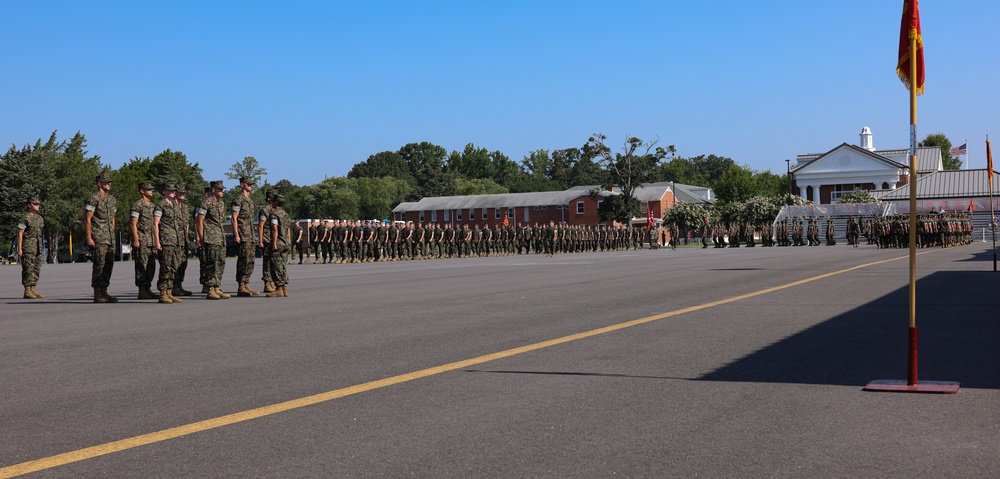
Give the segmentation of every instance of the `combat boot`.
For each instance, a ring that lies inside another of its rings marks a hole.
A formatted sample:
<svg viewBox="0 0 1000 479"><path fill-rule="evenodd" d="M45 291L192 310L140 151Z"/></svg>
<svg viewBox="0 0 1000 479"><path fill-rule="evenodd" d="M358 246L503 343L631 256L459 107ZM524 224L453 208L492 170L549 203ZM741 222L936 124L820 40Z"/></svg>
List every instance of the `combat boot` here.
<svg viewBox="0 0 1000 479"><path fill-rule="evenodd" d="M265 281L265 286L263 292L266 293L264 294L273 292L275 289L274 283L269 281Z"/></svg>
<svg viewBox="0 0 1000 479"><path fill-rule="evenodd" d="M138 289L137 299L141 300L156 299L158 298L150 293L146 286L140 286Z"/></svg>
<svg viewBox="0 0 1000 479"><path fill-rule="evenodd" d="M272 291L268 292L265 296L269 298L278 297L282 297L282 291L281 287L277 287Z"/></svg>
<svg viewBox="0 0 1000 479"><path fill-rule="evenodd" d="M248 297L253 296L249 289L247 285L247 283L239 283L238 291L237 292L237 296L242 297Z"/></svg>
<svg viewBox="0 0 1000 479"><path fill-rule="evenodd" d="M261 295L261 292L255 290L250 287L249 288L249 283L246 283L247 287L247 290L252 294L250 295L256 296Z"/></svg>
<svg viewBox="0 0 1000 479"><path fill-rule="evenodd" d="M165 290L160 290L159 295L158 303L165 304L172 304L173 302L172 298L170 296L169 291Z"/></svg>
<svg viewBox="0 0 1000 479"><path fill-rule="evenodd" d="M174 303L181 303L182 301L181 299L176 297L173 289L167 291L167 294L170 300Z"/></svg>
<svg viewBox="0 0 1000 479"><path fill-rule="evenodd" d="M115 303L119 302L117 298L109 295L106 287L101 287L103 288L100 288L101 293L106 299L108 303Z"/></svg>
<svg viewBox="0 0 1000 479"><path fill-rule="evenodd" d="M96 287L94 289L94 297L93 302L96 303L107 303L108 301L106 297L102 294L101 289L102 288Z"/></svg>
<svg viewBox="0 0 1000 479"><path fill-rule="evenodd" d="M206 299L213 300L217 300L222 299L216 292L216 288L209 287L207 292L206 295Z"/></svg>
<svg viewBox="0 0 1000 479"><path fill-rule="evenodd" d="M37 299L37 297L32 291L32 287L30 286L25 286L24 289L24 294L23 298L26 299Z"/></svg>
<svg viewBox="0 0 1000 479"><path fill-rule="evenodd" d="M289 296L288 292L288 288L287 284L286 284L282 286L282 295L283 297L287 297Z"/></svg>
<svg viewBox="0 0 1000 479"><path fill-rule="evenodd" d="M185 289L181 286L176 286L178 287L175 287L172 293L173 296L190 296L194 293L190 291Z"/></svg>
<svg viewBox="0 0 1000 479"><path fill-rule="evenodd" d="M214 289L217 295L222 299L230 299L231 295L224 293L219 287L215 287Z"/></svg>
<svg viewBox="0 0 1000 479"><path fill-rule="evenodd" d="M36 286L31 286L31 291L37 299L42 299L46 297L41 293L37 291Z"/></svg>

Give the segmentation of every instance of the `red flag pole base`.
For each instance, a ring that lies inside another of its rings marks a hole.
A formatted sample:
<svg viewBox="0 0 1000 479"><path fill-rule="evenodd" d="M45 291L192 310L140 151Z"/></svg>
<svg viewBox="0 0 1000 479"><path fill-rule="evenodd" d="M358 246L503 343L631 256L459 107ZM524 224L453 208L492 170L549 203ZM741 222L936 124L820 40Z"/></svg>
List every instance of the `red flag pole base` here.
<svg viewBox="0 0 1000 479"><path fill-rule="evenodd" d="M954 394L958 392L960 387L960 383L947 381L926 381L915 384L910 384L905 380L874 380L869 383L863 389L864 391L879 392L923 393L934 394Z"/></svg>
<svg viewBox="0 0 1000 479"><path fill-rule="evenodd" d="M876 380L869 383L863 390L875 392L895 392L918 393L947 394L954 394L958 392L960 384L956 382L942 381L931 381L919 382L917 378L918 346L918 339L917 328L911 327L908 332L908 380Z"/></svg>

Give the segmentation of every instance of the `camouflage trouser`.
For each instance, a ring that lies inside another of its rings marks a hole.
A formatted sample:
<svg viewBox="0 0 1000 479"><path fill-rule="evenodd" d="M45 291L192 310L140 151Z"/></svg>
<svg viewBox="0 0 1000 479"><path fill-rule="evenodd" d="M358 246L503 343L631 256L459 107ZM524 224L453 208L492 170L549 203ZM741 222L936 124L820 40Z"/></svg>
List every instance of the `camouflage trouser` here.
<svg viewBox="0 0 1000 479"><path fill-rule="evenodd" d="M184 281L188 264L187 250L187 246L178 246L179 251L178 264L174 278L173 285L176 288L181 288Z"/></svg>
<svg viewBox="0 0 1000 479"><path fill-rule="evenodd" d="M183 246L168 246L164 245L159 253L160 267L157 283L157 289L160 291L171 291L175 285L176 275L183 256Z"/></svg>
<svg viewBox="0 0 1000 479"><path fill-rule="evenodd" d="M256 244L248 241L243 241L238 246L236 269L236 277L237 283L250 283L254 269L255 253Z"/></svg>
<svg viewBox="0 0 1000 479"><path fill-rule="evenodd" d="M135 285L139 287L150 287L155 276L156 264L156 248L145 246L141 246L133 250L132 254L135 267Z"/></svg>
<svg viewBox="0 0 1000 479"><path fill-rule="evenodd" d="M25 252L21 259L22 273L22 285L26 287L31 286L36 286L39 278L41 266L44 261L42 253L35 253Z"/></svg>
<svg viewBox="0 0 1000 479"><path fill-rule="evenodd" d="M271 272L273 281L276 287L279 287L288 284L287 266L289 255L289 250L287 246L281 247L277 250L272 250L268 247L265 252L266 257L271 266Z"/></svg>
<svg viewBox="0 0 1000 479"><path fill-rule="evenodd" d="M98 244L92 249L93 255L92 287L97 288L104 288L109 287L114 265L115 246L112 244Z"/></svg>
<svg viewBox="0 0 1000 479"><path fill-rule="evenodd" d="M221 244L205 244L203 247L205 258L205 269L206 281L205 286L220 288L225 266L225 246Z"/></svg>
<svg viewBox="0 0 1000 479"><path fill-rule="evenodd" d="M207 262L205 254L206 250L203 246L197 250L199 261L199 283L203 285L207 285L207 278L206 274L207 268Z"/></svg>

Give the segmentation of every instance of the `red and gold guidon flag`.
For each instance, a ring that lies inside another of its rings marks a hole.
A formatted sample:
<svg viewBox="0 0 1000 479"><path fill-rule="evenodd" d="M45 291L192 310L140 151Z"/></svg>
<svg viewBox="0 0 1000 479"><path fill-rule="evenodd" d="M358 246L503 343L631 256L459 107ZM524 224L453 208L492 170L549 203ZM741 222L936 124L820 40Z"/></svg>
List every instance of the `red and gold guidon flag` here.
<svg viewBox="0 0 1000 479"><path fill-rule="evenodd" d="M909 91L911 84L911 66L910 61L915 58L916 64L916 95L922 95L924 91L925 75L924 54L918 7L918 0L904 0L903 11L900 30L899 53L896 73ZM916 54L910 54L910 38L912 34L916 39Z"/></svg>
<svg viewBox="0 0 1000 479"><path fill-rule="evenodd" d="M993 170L993 165L990 144L989 140L987 138L986 142L987 160L987 172L988 182L991 192L992 190L992 181L994 173Z"/></svg>

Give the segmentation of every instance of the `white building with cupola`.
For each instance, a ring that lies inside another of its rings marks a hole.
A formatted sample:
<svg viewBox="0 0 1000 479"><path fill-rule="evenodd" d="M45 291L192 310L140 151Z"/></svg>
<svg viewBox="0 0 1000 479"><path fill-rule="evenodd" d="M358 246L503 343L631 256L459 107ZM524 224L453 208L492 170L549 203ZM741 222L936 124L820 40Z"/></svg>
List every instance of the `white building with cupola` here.
<svg viewBox="0 0 1000 479"><path fill-rule="evenodd" d="M792 188L799 196L816 204L828 204L837 203L843 195L863 189L878 197L910 183L909 160L909 148L880 150L875 148L873 134L867 126L861 130L859 145L844 143L824 153L802 154L796 156L796 166L791 170ZM917 147L917 178L943 170L943 161L939 147Z"/></svg>

